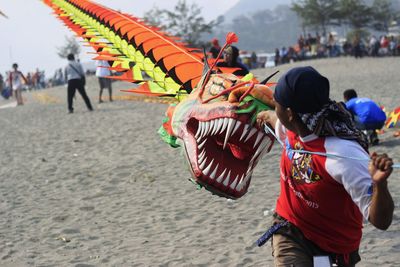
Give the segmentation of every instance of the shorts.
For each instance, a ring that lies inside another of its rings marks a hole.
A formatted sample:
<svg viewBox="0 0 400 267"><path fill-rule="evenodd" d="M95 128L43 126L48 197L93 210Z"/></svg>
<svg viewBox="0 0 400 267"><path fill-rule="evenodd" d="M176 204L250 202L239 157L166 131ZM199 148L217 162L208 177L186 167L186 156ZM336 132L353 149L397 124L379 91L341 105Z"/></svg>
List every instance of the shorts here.
<svg viewBox="0 0 400 267"><path fill-rule="evenodd" d="M361 130L376 130L380 129L384 126L385 120L382 121L372 122L367 123L361 122L357 116L355 116L354 121L357 128Z"/></svg>
<svg viewBox="0 0 400 267"><path fill-rule="evenodd" d="M291 266L308 267L313 265L313 256L329 256L332 263L336 263L340 267L351 267L361 260L357 250L346 256L327 252L318 247L318 246L306 238L301 231L297 227L290 223L287 224L287 225L281 228L273 235L271 243L272 245L272 254L274 258L275 267ZM275 213L273 221L274 224L285 221L285 219Z"/></svg>
<svg viewBox="0 0 400 267"><path fill-rule="evenodd" d="M99 77L99 81L100 89L109 88L107 89L112 89L111 84L111 79L106 78L102 77Z"/></svg>

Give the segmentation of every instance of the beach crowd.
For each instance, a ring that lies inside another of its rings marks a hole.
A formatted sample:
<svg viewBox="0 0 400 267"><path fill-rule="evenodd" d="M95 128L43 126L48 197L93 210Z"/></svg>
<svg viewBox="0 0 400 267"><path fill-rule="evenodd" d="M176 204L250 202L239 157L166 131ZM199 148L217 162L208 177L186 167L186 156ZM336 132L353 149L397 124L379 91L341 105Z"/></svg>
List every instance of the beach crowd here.
<svg viewBox="0 0 400 267"><path fill-rule="evenodd" d="M336 33L331 33L326 37L317 33L314 35L308 34L307 37L300 35L296 44L287 48L283 47L280 49L276 48L275 53L275 59L276 65L296 61L310 59L343 56L352 56L359 58L366 56L376 57L385 56L396 56L400 55L400 42L399 37L383 35L378 38L374 35L372 35L367 39L363 39L355 36L352 41L344 39L338 39Z"/></svg>
<svg viewBox="0 0 400 267"><path fill-rule="evenodd" d="M260 53L241 51L241 61L250 69L269 67L276 66L287 63L312 59L345 56L354 56L355 58L370 57L400 56L400 36L388 35L382 35L378 37L373 35L367 38L354 37L351 41L344 38L339 38L336 32L331 32L325 36L318 33L314 35L310 33L298 36L297 43L289 46L284 46L275 49L273 56L266 56L262 54L273 54L271 53Z"/></svg>
<svg viewBox="0 0 400 267"><path fill-rule="evenodd" d="M22 87L22 90L38 90L50 87L54 85L59 85L64 83L62 76L58 78L57 74L58 71L55 72L54 77L55 79L57 77L57 79L46 80L46 76L45 71L41 70L40 71L38 67L35 71L29 72L24 75L26 79L25 83ZM11 87L11 74L10 76L11 71L7 71L4 76L1 72L0 75L0 92L3 98L8 99L11 95L12 92ZM53 84L55 80L58 84Z"/></svg>

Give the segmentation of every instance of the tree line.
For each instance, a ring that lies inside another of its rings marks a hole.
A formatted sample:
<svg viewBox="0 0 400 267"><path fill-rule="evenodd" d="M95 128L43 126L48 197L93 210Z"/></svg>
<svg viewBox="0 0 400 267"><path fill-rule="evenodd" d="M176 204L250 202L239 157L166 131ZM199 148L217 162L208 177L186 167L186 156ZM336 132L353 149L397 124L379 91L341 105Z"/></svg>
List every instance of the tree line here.
<svg viewBox="0 0 400 267"><path fill-rule="evenodd" d="M328 26L341 26L345 25L350 27L355 32L359 33L366 29L370 29L387 32L391 22L400 18L398 6L398 1L390 0L374 0L371 5L371 1L355 0L299 0L292 4L291 8L301 19L303 27L320 31L326 36L326 30Z"/></svg>

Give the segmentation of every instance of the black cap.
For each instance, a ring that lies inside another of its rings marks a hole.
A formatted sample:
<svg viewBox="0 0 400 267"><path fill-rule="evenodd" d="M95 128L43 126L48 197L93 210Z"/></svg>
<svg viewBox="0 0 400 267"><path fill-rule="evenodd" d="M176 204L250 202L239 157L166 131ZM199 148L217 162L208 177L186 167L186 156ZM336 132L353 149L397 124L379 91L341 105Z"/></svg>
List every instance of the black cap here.
<svg viewBox="0 0 400 267"><path fill-rule="evenodd" d="M309 66L305 67L301 67L293 68L280 78L276 86L274 96L275 100L282 106L286 108L290 108L297 113L312 113L320 111L325 104L329 103L329 80L317 72L314 68Z"/></svg>

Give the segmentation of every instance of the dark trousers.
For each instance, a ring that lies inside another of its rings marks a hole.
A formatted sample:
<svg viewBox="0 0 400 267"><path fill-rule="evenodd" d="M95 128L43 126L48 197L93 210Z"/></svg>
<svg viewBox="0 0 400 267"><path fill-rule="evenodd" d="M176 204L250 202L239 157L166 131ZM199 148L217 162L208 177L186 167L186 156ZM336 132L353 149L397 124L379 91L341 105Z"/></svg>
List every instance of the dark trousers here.
<svg viewBox="0 0 400 267"><path fill-rule="evenodd" d="M73 110L73 99L75 95L76 89L78 90L86 104L86 105L89 110L93 110L91 103L87 95L83 83L82 85L82 81L79 79L73 79L68 81L68 108L71 113Z"/></svg>

